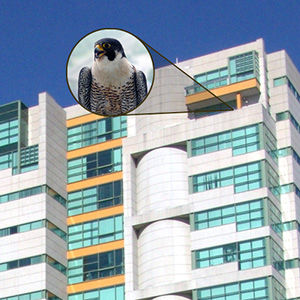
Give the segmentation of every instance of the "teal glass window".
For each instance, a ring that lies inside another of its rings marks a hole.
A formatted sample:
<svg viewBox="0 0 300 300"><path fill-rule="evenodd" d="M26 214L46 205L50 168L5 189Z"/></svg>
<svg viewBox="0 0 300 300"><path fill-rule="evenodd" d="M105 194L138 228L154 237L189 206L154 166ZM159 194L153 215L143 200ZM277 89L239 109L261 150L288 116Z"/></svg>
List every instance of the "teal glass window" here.
<svg viewBox="0 0 300 300"><path fill-rule="evenodd" d="M198 268L202 268L217 265L236 261L237 259L237 253L236 244L227 244L229 245L225 245L217 247L195 251L195 267Z"/></svg>
<svg viewBox="0 0 300 300"><path fill-rule="evenodd" d="M289 111L284 111L286 112L281 112L276 114L276 121L288 120L288 118L298 132L299 134L300 132L300 125L295 118Z"/></svg>
<svg viewBox="0 0 300 300"><path fill-rule="evenodd" d="M269 222L267 223L271 224L271 227L274 231L275 232L281 236L282 234L281 216L281 212L270 200L269 205L269 211L268 209L269 215Z"/></svg>
<svg viewBox="0 0 300 300"><path fill-rule="evenodd" d="M283 76L281 77L273 79L274 87L282 85L287 84L290 90L295 97L298 102L300 102L300 95L298 91L297 91L295 87L287 76Z"/></svg>
<svg viewBox="0 0 300 300"><path fill-rule="evenodd" d="M192 188L192 193L201 192L217 188L222 187L228 186L234 184L234 189L235 193L238 193L250 190L261 188L262 186L261 162L256 162L230 168L224 169L202 174L195 175L191 176Z"/></svg>
<svg viewBox="0 0 300 300"><path fill-rule="evenodd" d="M125 300L125 296L124 285L119 285L117 286L112 286L104 288L89 291L73 294L69 294L68 296L68 300L96 300L108 300L106 299L113 300Z"/></svg>
<svg viewBox="0 0 300 300"><path fill-rule="evenodd" d="M294 160L296 161L299 166L300 166L300 157L296 151L292 148L292 155Z"/></svg>
<svg viewBox="0 0 300 300"><path fill-rule="evenodd" d="M29 146L25 148L22 148L20 154L20 168L19 172L22 173L34 170L38 168L38 145L32 145L34 146ZM16 170L16 168L17 167L13 168L13 173L15 168Z"/></svg>
<svg viewBox="0 0 300 300"><path fill-rule="evenodd" d="M68 283L73 284L85 281L108 277L117 275L124 274L124 253L123 249L118 249L112 251L104 252L82 257L78 259L73 260L69 260L68 269Z"/></svg>
<svg viewBox="0 0 300 300"><path fill-rule="evenodd" d="M253 125L246 127L238 129L232 130L232 151L233 155L239 155L259 150L260 149L259 132L259 127L256 123L256 125Z"/></svg>
<svg viewBox="0 0 300 300"><path fill-rule="evenodd" d="M263 126L263 134L264 150L265 148L267 152L276 163L277 161L277 141L275 137L264 123Z"/></svg>
<svg viewBox="0 0 300 300"><path fill-rule="evenodd" d="M285 263L285 269L298 268L300 268L300 260L299 258L295 258L295 259L286 260Z"/></svg>
<svg viewBox="0 0 300 300"><path fill-rule="evenodd" d="M113 206L122 204L122 181L115 181L112 182L72 192L68 194L68 215L70 216L88 212Z"/></svg>
<svg viewBox="0 0 300 300"><path fill-rule="evenodd" d="M51 257L47 255L46 256L46 263L48 264L63 274L66 275L67 268L62 264L55 260Z"/></svg>
<svg viewBox="0 0 300 300"><path fill-rule="evenodd" d="M228 206L216 209L201 212L195 213L194 217L195 219L195 229L198 230L213 227L227 224L236 222L235 221L235 208L232 204L232 206Z"/></svg>
<svg viewBox="0 0 300 300"><path fill-rule="evenodd" d="M66 207L67 202L65 198L64 198L54 190L48 186L46 185L44 185L43 188L47 194L59 203L65 207Z"/></svg>
<svg viewBox="0 0 300 300"><path fill-rule="evenodd" d="M119 116L121 117L106 118L72 127L68 128L68 151L91 145L126 136L127 134L127 120L125 116Z"/></svg>
<svg viewBox="0 0 300 300"><path fill-rule="evenodd" d="M197 289L194 293L193 299L198 300L241 300L239 299L246 300L252 300L256 299L263 300L270 300L268 296L268 282L267 278L260 278L246 281L236 282L224 285L214 286L213 287Z"/></svg>
<svg viewBox="0 0 300 300"><path fill-rule="evenodd" d="M10 168L12 168L12 175L14 175L27 172L34 170L38 168L38 145L34 145L34 146L25 147L20 150L20 153L16 152L16 151L3 154L0 155L0 170Z"/></svg>
<svg viewBox="0 0 300 300"><path fill-rule="evenodd" d="M18 142L18 136L19 132L18 119L15 119L11 120L3 122L0 123L0 140L1 148L8 148L7 145L12 144L17 144Z"/></svg>
<svg viewBox="0 0 300 300"><path fill-rule="evenodd" d="M280 121L289 119L289 112L287 111L285 112L281 112L276 114L276 121Z"/></svg>
<svg viewBox="0 0 300 300"><path fill-rule="evenodd" d="M37 291L25 294L11 296L6 298L0 298L0 300L26 300L36 300L45 299L46 297L46 291L44 290L40 290L42 291Z"/></svg>
<svg viewBox="0 0 300 300"><path fill-rule="evenodd" d="M11 296L4 298L0 298L0 300L38 300L42 299L53 300L62 300L62 299L50 292L46 290L42 290L40 291L36 291L29 293Z"/></svg>
<svg viewBox="0 0 300 300"><path fill-rule="evenodd" d="M263 199L260 199L227 206L209 210L193 213L193 225L195 230L200 230L232 223L236 223L236 230L239 231L247 230L255 228L264 226L265 223L270 224L280 224L281 220L281 215L272 202L268 199L265 200L265 205ZM265 220L264 216L266 211L270 211L270 220Z"/></svg>
<svg viewBox="0 0 300 300"><path fill-rule="evenodd" d="M17 268L19 268L27 266L41 263L45 262L47 263L58 270L65 275L66 275L66 267L61 264L49 256L44 254L40 255L16 260L3 263L0 264L0 272L1 272Z"/></svg>
<svg viewBox="0 0 300 300"><path fill-rule="evenodd" d="M122 150L121 147L107 150L96 153L94 153L74 159L68 161L68 182L70 183L89 178L110 173L120 171L122 170Z"/></svg>
<svg viewBox="0 0 300 300"><path fill-rule="evenodd" d="M202 268L207 267L233 262L238 262L239 268L241 270L249 269L254 268L265 266L267 264L266 251L266 239L264 238L223 245L211 248L203 249L194 251L195 263L195 268ZM279 257L276 250L272 248L272 255L274 264L279 262ZM274 243L272 239L273 245ZM282 257L281 260L282 263Z"/></svg>
<svg viewBox="0 0 300 300"><path fill-rule="evenodd" d="M46 228L47 228L55 234L61 238L65 241L67 240L67 236L66 232L65 232L61 229L51 222L47 220L46 221Z"/></svg>
<svg viewBox="0 0 300 300"><path fill-rule="evenodd" d="M281 224L282 230L282 231L297 230L300 232L300 225L298 221L294 220L292 221L285 222Z"/></svg>
<svg viewBox="0 0 300 300"><path fill-rule="evenodd" d="M209 89L212 89L223 86L228 84L228 69L229 68L225 67L224 68L218 69L204 73L195 75L194 78L196 81L200 83L205 87ZM193 85L185 88L186 89L186 93L187 95L192 94L199 92L204 91L204 88L196 84Z"/></svg>
<svg viewBox="0 0 300 300"><path fill-rule="evenodd" d="M15 153L11 152L9 153L1 154L0 157L0 170L6 169L8 168L12 168L13 156L17 154Z"/></svg>
<svg viewBox="0 0 300 300"><path fill-rule="evenodd" d="M229 69L230 83L234 83L253 78L257 78L259 81L259 66L258 53L255 51L240 54L229 58Z"/></svg>
<svg viewBox="0 0 300 300"><path fill-rule="evenodd" d="M281 185L280 187L280 193L283 194L293 192L293 184L292 183L290 184Z"/></svg>
<svg viewBox="0 0 300 300"><path fill-rule="evenodd" d="M42 186L38 186L19 191L7 194L1 195L0 196L0 204L3 203L20 199L24 198L43 193L47 193L50 196L64 206L66 206L66 200L60 195L48 186L46 185L40 185Z"/></svg>
<svg viewBox="0 0 300 300"><path fill-rule="evenodd" d="M234 187L235 193L237 193L256 189L261 188L262 184L261 169L261 163L259 162L254 162L256 163L252 163L235 167L234 168Z"/></svg>
<svg viewBox="0 0 300 300"><path fill-rule="evenodd" d="M265 163L266 181L267 186L274 196L278 198L280 197L280 189L279 180L279 176L276 171L272 168L270 164L266 161Z"/></svg>
<svg viewBox="0 0 300 300"><path fill-rule="evenodd" d="M0 229L0 237L1 237L27 231L38 229L44 227L45 227L45 220L37 220L39 221L29 222L31 223L21 224L17 225L6 228Z"/></svg>
<svg viewBox="0 0 300 300"><path fill-rule="evenodd" d="M239 261L239 269L242 270L259 267L266 265L266 250L265 239L257 239L255 240L247 241L238 243L238 247L239 255L238 257Z"/></svg>
<svg viewBox="0 0 300 300"><path fill-rule="evenodd" d="M275 87L286 84L287 82L287 77L285 76L284 76L277 78L273 79L273 81L274 87Z"/></svg>
<svg viewBox="0 0 300 300"><path fill-rule="evenodd" d="M284 258L283 249L272 239L270 239L269 242L270 242L271 254L271 262L273 266L277 271L281 272L284 277L283 271L284 273Z"/></svg>
<svg viewBox="0 0 300 300"><path fill-rule="evenodd" d="M78 224L69 226L68 231L68 246L69 250L100 244L116 240L123 239L123 215L117 215L110 217L106 218Z"/></svg>
<svg viewBox="0 0 300 300"><path fill-rule="evenodd" d="M287 148L282 148L277 150L277 156L280 157L285 157L291 155L292 151L292 147L285 147Z"/></svg>
<svg viewBox="0 0 300 300"><path fill-rule="evenodd" d="M28 139L28 109L23 103L19 101L9 103L0 106L0 170L7 168L13 168L13 175L21 172L25 172L28 170L21 170L20 162L20 158L21 154L18 150L27 147ZM14 170L14 167L17 167L17 170Z"/></svg>
<svg viewBox="0 0 300 300"><path fill-rule="evenodd" d="M194 139L190 141L188 152L193 156L201 155L204 154L225 149L232 148L232 153L234 156L256 151L260 149L259 130L259 125L255 124L250 126L239 128L233 130L227 131L212 135Z"/></svg>
<svg viewBox="0 0 300 300"><path fill-rule="evenodd" d="M239 204L236 205L236 225L237 231L240 231L247 230L264 226L265 221L264 218L264 208L263 201L261 200L255 200L257 201L252 201ZM269 206L271 202L269 200Z"/></svg>

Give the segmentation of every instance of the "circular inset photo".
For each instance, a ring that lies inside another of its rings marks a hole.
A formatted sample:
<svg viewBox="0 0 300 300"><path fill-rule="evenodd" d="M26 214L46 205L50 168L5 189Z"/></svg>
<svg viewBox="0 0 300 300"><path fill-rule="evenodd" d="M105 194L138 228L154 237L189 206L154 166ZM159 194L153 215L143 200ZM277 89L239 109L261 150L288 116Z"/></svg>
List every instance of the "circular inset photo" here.
<svg viewBox="0 0 300 300"><path fill-rule="evenodd" d="M105 116L114 116L127 114L128 112L132 111L144 101L151 90L154 78L154 64L150 52L139 38L124 30L110 28L112 29L101 29L88 34L84 37L75 45L70 54L67 62L66 71L67 82L71 93L77 102L90 112Z"/></svg>

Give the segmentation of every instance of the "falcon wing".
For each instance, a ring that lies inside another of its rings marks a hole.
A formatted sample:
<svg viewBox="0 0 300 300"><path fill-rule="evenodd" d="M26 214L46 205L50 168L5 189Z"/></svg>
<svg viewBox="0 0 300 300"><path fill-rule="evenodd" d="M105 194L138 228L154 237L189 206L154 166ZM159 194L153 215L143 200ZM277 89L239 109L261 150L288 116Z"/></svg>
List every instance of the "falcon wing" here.
<svg viewBox="0 0 300 300"><path fill-rule="evenodd" d="M138 106L145 98L147 94L147 83L146 78L143 72L141 71L136 71L134 81L135 79L136 95L136 102Z"/></svg>
<svg viewBox="0 0 300 300"><path fill-rule="evenodd" d="M91 109L90 100L90 93L91 89L92 79L91 69L87 67L83 67L85 68L82 68L79 74L78 85L78 97L79 103L89 110Z"/></svg>

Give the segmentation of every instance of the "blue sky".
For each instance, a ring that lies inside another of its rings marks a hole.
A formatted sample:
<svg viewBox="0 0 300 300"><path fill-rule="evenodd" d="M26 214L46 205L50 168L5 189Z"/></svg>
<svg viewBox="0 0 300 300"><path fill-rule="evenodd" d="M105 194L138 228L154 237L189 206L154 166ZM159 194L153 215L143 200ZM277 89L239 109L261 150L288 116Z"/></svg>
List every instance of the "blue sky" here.
<svg viewBox="0 0 300 300"><path fill-rule="evenodd" d="M264 37L267 53L285 49L300 70L300 24L299 19L300 1L246 0L241 1L225 0L212 0L208 1L200 0L142 0L110 1L106 0L98 1L43 1L2 0L0 11L0 56L1 79L0 92L0 105L14 100L21 100L29 106L36 105L38 100L38 93L45 91L49 92L62 107L77 104L69 91L66 82L66 64L69 53L75 44L85 35L92 31L102 28L120 28L132 32L173 62L177 56L179 61L253 41L260 37Z"/></svg>

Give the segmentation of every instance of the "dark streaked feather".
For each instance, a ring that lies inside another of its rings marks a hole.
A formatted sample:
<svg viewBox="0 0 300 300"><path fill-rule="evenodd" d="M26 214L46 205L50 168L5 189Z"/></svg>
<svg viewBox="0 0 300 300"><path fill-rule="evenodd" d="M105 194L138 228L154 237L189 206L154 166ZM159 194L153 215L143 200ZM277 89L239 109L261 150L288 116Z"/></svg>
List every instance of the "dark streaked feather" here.
<svg viewBox="0 0 300 300"><path fill-rule="evenodd" d="M144 100L147 94L147 87L146 78L143 72L134 70L134 71L125 84L119 88L114 86L106 87L98 83L92 75L90 68L84 66L79 73L78 88L78 95L79 103L89 110L102 115L108 115L110 116L123 114L133 110Z"/></svg>
<svg viewBox="0 0 300 300"><path fill-rule="evenodd" d="M136 106L140 104L145 98L147 94L147 84L145 75L142 71L138 71L136 72L135 73L135 80L136 98L136 102L137 102Z"/></svg>
<svg viewBox="0 0 300 300"><path fill-rule="evenodd" d="M92 82L91 95L91 111L98 113L102 115L117 115L126 113L132 110L137 106L136 99L136 95L134 79L134 75L132 75L124 85L119 88L115 87L116 86L105 87L102 85L98 85L94 78Z"/></svg>
<svg viewBox="0 0 300 300"><path fill-rule="evenodd" d="M83 67L85 68L82 68L79 74L78 85L78 97L79 103L89 110L91 109L90 100L91 88L92 78L91 69L87 67Z"/></svg>

